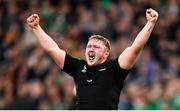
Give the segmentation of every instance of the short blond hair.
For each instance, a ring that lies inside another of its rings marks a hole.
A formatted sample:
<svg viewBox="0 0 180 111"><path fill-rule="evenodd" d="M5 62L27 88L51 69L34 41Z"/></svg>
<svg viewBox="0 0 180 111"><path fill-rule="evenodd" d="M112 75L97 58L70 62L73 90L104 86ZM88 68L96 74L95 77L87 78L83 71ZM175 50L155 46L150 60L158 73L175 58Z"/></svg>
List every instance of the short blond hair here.
<svg viewBox="0 0 180 111"><path fill-rule="evenodd" d="M108 49L109 52L110 50L110 41L106 38L100 35L93 35L91 36L90 36L89 40L88 38L89 41L93 39L96 39L102 41L107 49Z"/></svg>

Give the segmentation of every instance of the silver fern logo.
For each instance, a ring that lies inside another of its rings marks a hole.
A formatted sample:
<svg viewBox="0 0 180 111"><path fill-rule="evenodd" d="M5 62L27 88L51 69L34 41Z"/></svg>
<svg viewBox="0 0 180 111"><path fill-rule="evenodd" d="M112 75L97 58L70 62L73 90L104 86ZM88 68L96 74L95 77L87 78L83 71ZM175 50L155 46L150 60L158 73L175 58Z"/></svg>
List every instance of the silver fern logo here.
<svg viewBox="0 0 180 111"><path fill-rule="evenodd" d="M86 65L84 65L82 70L81 71L81 72L86 73L87 71Z"/></svg>

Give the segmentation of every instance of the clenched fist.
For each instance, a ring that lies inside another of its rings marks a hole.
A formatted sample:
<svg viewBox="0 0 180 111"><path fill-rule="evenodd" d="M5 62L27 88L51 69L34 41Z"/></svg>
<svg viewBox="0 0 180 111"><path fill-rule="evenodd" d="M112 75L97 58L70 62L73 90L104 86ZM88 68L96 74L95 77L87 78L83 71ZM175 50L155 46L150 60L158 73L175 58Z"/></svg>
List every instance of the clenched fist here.
<svg viewBox="0 0 180 111"><path fill-rule="evenodd" d="M147 9L146 11L146 15L147 21L154 23L157 21L158 17L158 13L154 10L150 8L151 9Z"/></svg>
<svg viewBox="0 0 180 111"><path fill-rule="evenodd" d="M33 29L37 28L37 27L39 24L40 19L38 15L36 14L35 14L31 15L31 16L27 18L27 22L30 28L31 27Z"/></svg>

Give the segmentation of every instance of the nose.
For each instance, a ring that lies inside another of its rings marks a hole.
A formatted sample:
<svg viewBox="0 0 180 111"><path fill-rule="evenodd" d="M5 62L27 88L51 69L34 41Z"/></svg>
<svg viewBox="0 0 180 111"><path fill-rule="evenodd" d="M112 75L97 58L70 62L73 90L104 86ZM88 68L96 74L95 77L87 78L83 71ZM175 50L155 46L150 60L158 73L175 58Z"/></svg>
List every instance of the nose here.
<svg viewBox="0 0 180 111"><path fill-rule="evenodd" d="M94 51L94 47L90 47L89 50L90 51Z"/></svg>

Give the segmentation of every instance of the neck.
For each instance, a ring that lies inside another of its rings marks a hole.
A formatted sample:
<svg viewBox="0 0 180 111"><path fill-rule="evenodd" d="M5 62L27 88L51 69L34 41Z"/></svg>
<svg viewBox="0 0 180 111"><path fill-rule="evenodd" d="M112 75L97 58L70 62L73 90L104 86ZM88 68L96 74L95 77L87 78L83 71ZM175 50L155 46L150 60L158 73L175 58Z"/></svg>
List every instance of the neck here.
<svg viewBox="0 0 180 111"><path fill-rule="evenodd" d="M99 63L102 64L108 59L106 58L102 59L103 60Z"/></svg>

